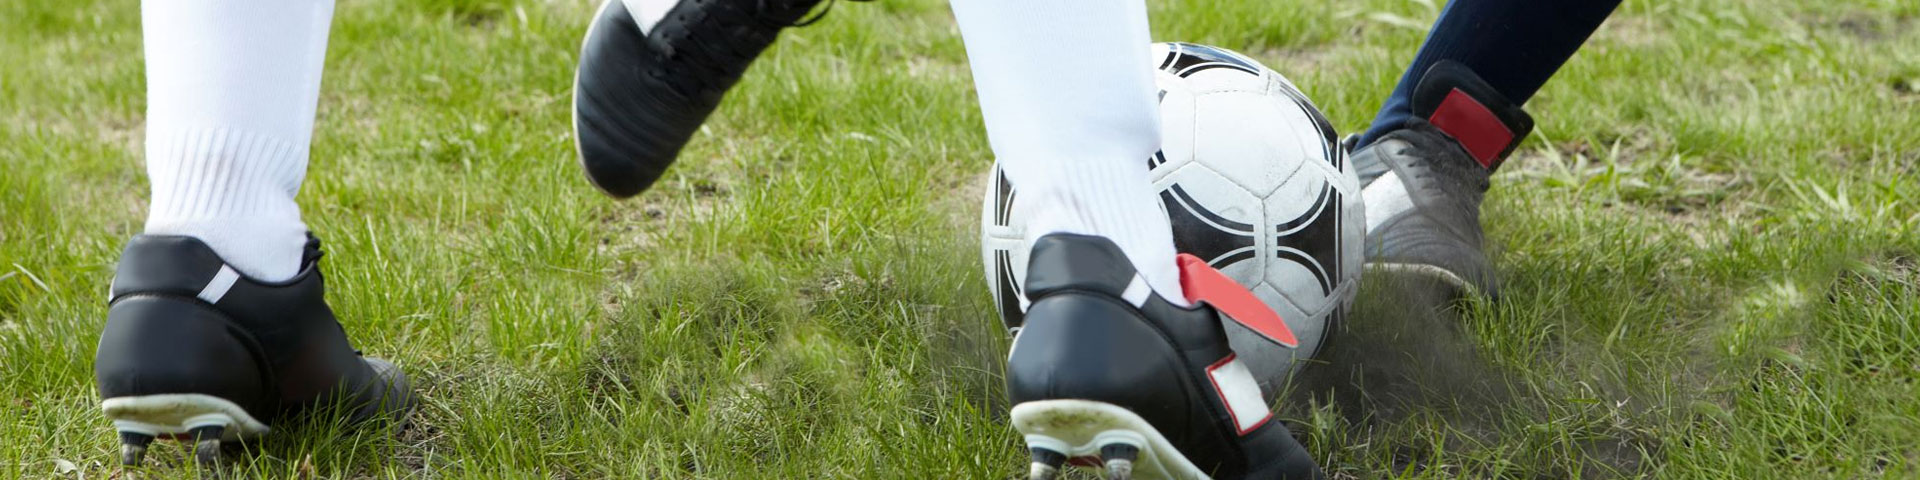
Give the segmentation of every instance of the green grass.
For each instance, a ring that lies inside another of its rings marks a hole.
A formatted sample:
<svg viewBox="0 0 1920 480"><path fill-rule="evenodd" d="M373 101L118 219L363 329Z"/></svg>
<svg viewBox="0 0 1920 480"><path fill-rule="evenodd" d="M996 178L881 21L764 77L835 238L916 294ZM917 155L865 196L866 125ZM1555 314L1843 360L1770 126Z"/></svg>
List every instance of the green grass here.
<svg viewBox="0 0 1920 480"><path fill-rule="evenodd" d="M998 376L1006 342L989 307L974 248L977 184L990 161L960 42L944 2L907 0L841 5L820 25L792 31L761 61L663 183L636 200L613 203L595 194L573 164L567 109L573 56L592 6L583 0L343 1L336 13L309 179L300 198L308 222L327 243L332 302L360 347L405 366L428 399L411 432L395 438L310 424L229 456L251 477L511 478L1012 478L1025 470L1018 436L1005 425ZM1276 407L1337 477L1920 478L1920 2L1900 0L1630 2L1530 105L1540 129L1497 177L1485 217L1505 287L1502 303L1472 307L1464 316L1365 314L1309 382ZM117 248L142 225L146 190L140 154L144 92L137 2L0 2L0 439L0 477L103 478L115 472L111 427L99 415L89 367ZM1295 79L1346 132L1365 126L1437 11L1423 1L1155 1L1156 39L1212 43L1248 52ZM190 478L177 445L152 454L155 476ZM1363 295L1363 308L1394 303Z"/></svg>

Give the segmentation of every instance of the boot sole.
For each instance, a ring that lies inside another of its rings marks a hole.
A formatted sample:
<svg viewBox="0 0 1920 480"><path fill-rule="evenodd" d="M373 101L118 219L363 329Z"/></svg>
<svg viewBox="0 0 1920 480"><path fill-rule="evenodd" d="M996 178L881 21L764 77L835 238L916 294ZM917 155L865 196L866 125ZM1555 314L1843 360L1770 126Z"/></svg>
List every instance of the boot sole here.
<svg viewBox="0 0 1920 480"><path fill-rule="evenodd" d="M1432 265L1408 263L1370 262L1364 265L1364 272L1385 274L1391 277L1408 277L1429 280L1451 289L1451 296L1458 298L1484 298L1486 294L1470 282L1449 270Z"/></svg>
<svg viewBox="0 0 1920 480"><path fill-rule="evenodd" d="M138 434L151 437L182 436L197 428L208 427L223 427L222 440L235 440L258 437L267 433L270 427L256 419L235 403L218 397L201 394L158 394L141 396L109 398L102 402L102 410L120 432Z"/></svg>
<svg viewBox="0 0 1920 480"><path fill-rule="evenodd" d="M1024 402L1011 408L1012 425L1024 435L1029 449L1043 449L1062 454L1083 464L1085 459L1092 459L1098 465L1103 449L1120 445L1130 446L1139 451L1138 460L1133 460L1132 475L1137 479L1192 480L1210 480L1209 476L1185 457L1159 432L1143 418L1128 409L1108 403L1088 400L1061 399ZM1049 478L1037 475L1040 465L1035 465L1037 478Z"/></svg>

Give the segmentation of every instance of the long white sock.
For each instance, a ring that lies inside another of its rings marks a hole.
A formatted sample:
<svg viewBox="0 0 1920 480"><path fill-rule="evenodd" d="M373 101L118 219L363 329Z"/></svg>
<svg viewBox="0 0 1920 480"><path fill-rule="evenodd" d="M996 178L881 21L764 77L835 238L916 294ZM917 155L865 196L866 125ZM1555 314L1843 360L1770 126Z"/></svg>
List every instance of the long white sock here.
<svg viewBox="0 0 1920 480"><path fill-rule="evenodd" d="M1150 184L1145 160L1160 147L1159 112L1152 76L1146 8L1142 0L952 0L952 6L966 46L992 149L1020 196L1036 199L1027 228L1031 238L1054 232L1105 236L1118 244L1150 286L1170 301L1184 305L1169 222Z"/></svg>
<svg viewBox="0 0 1920 480"><path fill-rule="evenodd" d="M236 269L249 276L268 281L285 280L297 273L307 230L295 201L307 164L326 43L334 4L333 0L145 0L142 5L148 89L146 155L152 195L146 233L188 235L202 239Z"/></svg>

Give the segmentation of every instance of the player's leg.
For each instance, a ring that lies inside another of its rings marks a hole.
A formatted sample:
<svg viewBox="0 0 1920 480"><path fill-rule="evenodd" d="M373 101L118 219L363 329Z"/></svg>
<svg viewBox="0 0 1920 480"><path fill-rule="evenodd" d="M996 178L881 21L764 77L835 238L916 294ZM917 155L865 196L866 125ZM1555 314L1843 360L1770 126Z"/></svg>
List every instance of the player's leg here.
<svg viewBox="0 0 1920 480"><path fill-rule="evenodd" d="M157 436L180 435L199 441L199 459L211 462L220 440L262 434L281 414L323 404L343 408L356 420L401 411L412 402L402 374L388 362L358 357L323 300L318 245L301 221L294 198L304 175L333 1L329 0L259 1L243 0L150 0L142 3L148 86L147 168L153 191L146 229L126 246L110 290L110 308L94 364L103 409L124 440L123 462L138 463L147 443Z"/></svg>
<svg viewBox="0 0 1920 480"><path fill-rule="evenodd" d="M1367 132L1358 136L1353 160L1362 178L1367 207L1369 270L1397 272L1438 280L1453 288L1497 298L1497 282L1482 249L1479 207L1491 174L1532 128L1532 119L1520 108L1563 64L1618 5L1618 0L1562 2L1523 0L1455 0L1448 3L1423 46Z"/></svg>
<svg viewBox="0 0 1920 480"><path fill-rule="evenodd" d="M1521 106L1557 72L1620 3L1616 0L1569 2L1543 2L1520 0L1455 0L1448 3L1411 64L1367 131L1360 138L1361 146L1369 144L1413 119L1413 94L1423 74L1435 64L1444 61L1457 62L1476 74L1506 101Z"/></svg>
<svg viewBox="0 0 1920 480"><path fill-rule="evenodd" d="M1025 287L1031 303L1009 359L1007 378L1014 426L1025 434L1033 459L1032 478L1052 478L1070 457L1096 457L1108 467L1110 478L1243 478L1310 478L1320 475L1303 449L1271 415L1257 384L1231 352L1218 314L1211 306L1186 307L1188 297L1229 289L1252 299L1241 286L1199 280L1212 270L1203 263L1177 264L1169 225L1141 162L1159 148L1158 116L1143 1L1077 0L957 0L951 3L964 37L992 147L1011 183L1035 201L1028 231L1035 238Z"/></svg>
<svg viewBox="0 0 1920 480"><path fill-rule="evenodd" d="M583 44L574 90L574 124L577 149L589 180L605 193L618 197L630 197L643 191L659 178L733 85L785 27L811 22L804 18L822 0L606 0L590 26Z"/></svg>

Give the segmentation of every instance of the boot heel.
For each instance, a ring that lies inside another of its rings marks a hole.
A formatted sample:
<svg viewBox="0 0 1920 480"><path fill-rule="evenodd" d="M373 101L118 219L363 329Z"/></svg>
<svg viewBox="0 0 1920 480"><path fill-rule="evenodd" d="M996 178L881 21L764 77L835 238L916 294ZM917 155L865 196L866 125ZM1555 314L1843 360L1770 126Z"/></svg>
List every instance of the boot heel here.
<svg viewBox="0 0 1920 480"><path fill-rule="evenodd" d="M204 304L188 299L156 295L121 298L111 306L95 359L95 371L104 415L113 421L122 439L122 463L137 464L153 438L189 436L198 439L209 426L225 440L266 434L269 426L249 412L266 410L268 386L249 338L237 332L223 315Z"/></svg>

